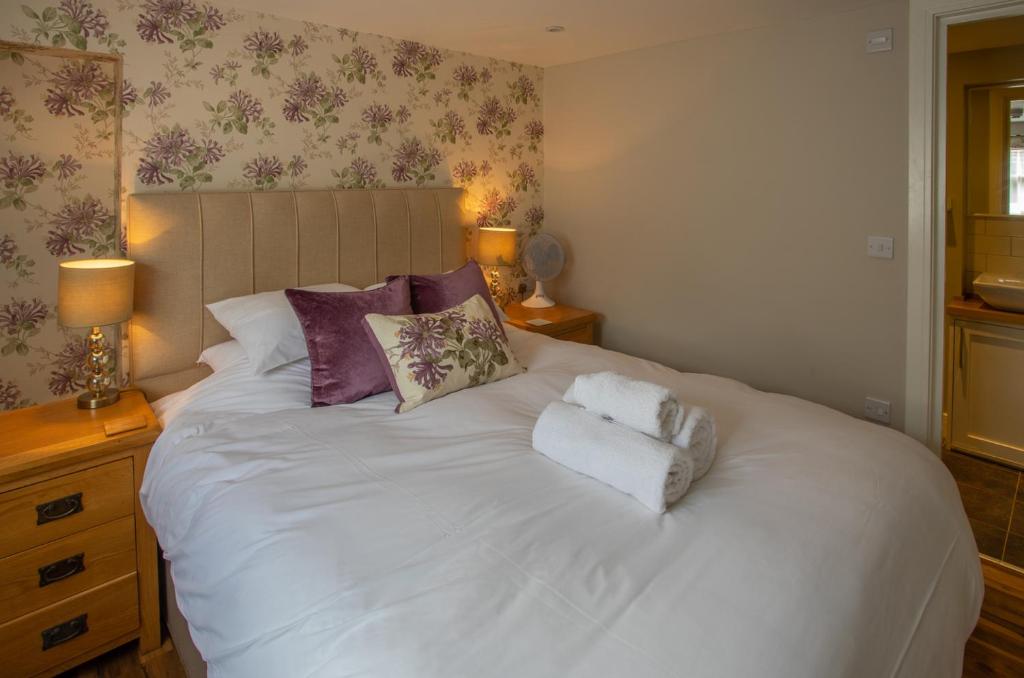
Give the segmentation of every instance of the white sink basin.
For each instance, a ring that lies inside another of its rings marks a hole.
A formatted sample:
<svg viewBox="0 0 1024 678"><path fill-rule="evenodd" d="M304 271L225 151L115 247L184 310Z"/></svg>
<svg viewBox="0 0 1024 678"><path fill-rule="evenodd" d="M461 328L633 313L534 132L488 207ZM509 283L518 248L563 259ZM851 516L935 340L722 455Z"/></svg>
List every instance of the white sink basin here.
<svg viewBox="0 0 1024 678"><path fill-rule="evenodd" d="M1024 277L1018 276L983 273L974 280L974 291L989 305L998 309L1015 312L1024 312Z"/></svg>

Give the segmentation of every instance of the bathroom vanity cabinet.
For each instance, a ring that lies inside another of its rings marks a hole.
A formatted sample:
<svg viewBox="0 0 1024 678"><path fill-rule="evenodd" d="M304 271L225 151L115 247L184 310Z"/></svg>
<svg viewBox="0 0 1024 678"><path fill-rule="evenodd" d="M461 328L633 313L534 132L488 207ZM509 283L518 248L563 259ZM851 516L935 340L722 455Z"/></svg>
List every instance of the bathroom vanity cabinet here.
<svg viewBox="0 0 1024 678"><path fill-rule="evenodd" d="M951 392L948 400L950 420L949 442L953 448L993 458L1019 467L1024 466L1024 315L999 313L999 316L1012 315L1021 317L1015 324L987 322L984 315L965 317L950 309L953 320L952 373Z"/></svg>

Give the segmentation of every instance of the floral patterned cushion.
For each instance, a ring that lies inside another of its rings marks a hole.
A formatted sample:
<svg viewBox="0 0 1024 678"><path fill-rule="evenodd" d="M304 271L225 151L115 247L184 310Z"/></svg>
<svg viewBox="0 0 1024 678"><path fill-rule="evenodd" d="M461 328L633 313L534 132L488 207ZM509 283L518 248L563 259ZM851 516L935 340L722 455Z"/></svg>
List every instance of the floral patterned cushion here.
<svg viewBox="0 0 1024 678"><path fill-rule="evenodd" d="M441 312L415 315L393 315L367 314L362 322L388 374L393 390L400 400L396 412L406 412L424 403L450 393L513 376L523 371L513 354L507 339L486 302L478 293L461 304Z"/></svg>

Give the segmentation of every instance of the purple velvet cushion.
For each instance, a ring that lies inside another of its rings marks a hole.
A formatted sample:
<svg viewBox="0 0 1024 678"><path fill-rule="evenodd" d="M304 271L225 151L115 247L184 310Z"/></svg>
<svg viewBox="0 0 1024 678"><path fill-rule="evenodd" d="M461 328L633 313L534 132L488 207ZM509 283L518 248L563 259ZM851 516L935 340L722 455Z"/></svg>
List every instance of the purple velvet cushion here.
<svg viewBox="0 0 1024 678"><path fill-rule="evenodd" d="M441 312L463 303L478 294L485 300L504 335L504 330L500 315L495 305L481 269L475 261L471 260L462 267L449 273L432 275L409 275L413 311L417 314ZM398 276L390 276L388 281Z"/></svg>
<svg viewBox="0 0 1024 678"><path fill-rule="evenodd" d="M390 315L412 313L408 276L396 276L381 288L368 291L329 293L290 289L284 291L301 324L306 340L311 366L312 407L355 402L363 398L391 389L389 376L377 358L376 349L362 327L362 320L367 313L376 313Z"/></svg>

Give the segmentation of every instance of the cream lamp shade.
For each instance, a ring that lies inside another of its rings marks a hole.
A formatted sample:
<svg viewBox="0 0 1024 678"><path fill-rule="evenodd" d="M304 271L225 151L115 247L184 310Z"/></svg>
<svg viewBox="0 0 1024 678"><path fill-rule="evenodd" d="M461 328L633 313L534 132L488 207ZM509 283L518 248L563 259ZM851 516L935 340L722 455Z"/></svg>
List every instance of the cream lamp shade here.
<svg viewBox="0 0 1024 678"><path fill-rule="evenodd" d="M58 289L58 318L61 325L72 328L110 325L128 320L132 314L135 262L125 259L90 259L61 262L59 266Z"/></svg>
<svg viewBox="0 0 1024 678"><path fill-rule="evenodd" d="M476 261L480 264L490 266L513 266L515 261L516 239L516 230L512 228L481 227L478 234L477 253Z"/></svg>

